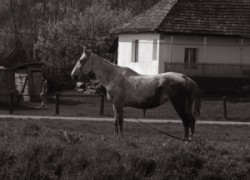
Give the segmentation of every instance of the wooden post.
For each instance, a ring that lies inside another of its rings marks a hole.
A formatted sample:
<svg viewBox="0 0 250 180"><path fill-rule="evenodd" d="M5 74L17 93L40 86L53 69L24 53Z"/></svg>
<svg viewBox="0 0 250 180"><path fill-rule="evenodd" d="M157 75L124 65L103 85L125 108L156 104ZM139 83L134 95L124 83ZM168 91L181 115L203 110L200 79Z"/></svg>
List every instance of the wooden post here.
<svg viewBox="0 0 250 180"><path fill-rule="evenodd" d="M13 110L14 102L13 103L14 99L14 93L12 90L10 93L10 103L9 110L9 114L13 114Z"/></svg>
<svg viewBox="0 0 250 180"><path fill-rule="evenodd" d="M100 108L100 115L103 115L104 113L104 97L105 96L101 95L101 99Z"/></svg>
<svg viewBox="0 0 250 180"><path fill-rule="evenodd" d="M171 61L172 56L173 46L174 41L174 37L172 34L170 37L169 53L169 55L168 59L169 63L169 67L168 71L171 71L171 63L172 59Z"/></svg>
<svg viewBox="0 0 250 180"><path fill-rule="evenodd" d="M143 109L143 116L145 119L146 113L146 109Z"/></svg>
<svg viewBox="0 0 250 180"><path fill-rule="evenodd" d="M55 114L58 115L59 115L59 99L60 93L58 92L56 92L56 107Z"/></svg>
<svg viewBox="0 0 250 180"><path fill-rule="evenodd" d="M227 111L226 100L227 102L226 96L223 96L223 106L224 114L224 118L227 119Z"/></svg>

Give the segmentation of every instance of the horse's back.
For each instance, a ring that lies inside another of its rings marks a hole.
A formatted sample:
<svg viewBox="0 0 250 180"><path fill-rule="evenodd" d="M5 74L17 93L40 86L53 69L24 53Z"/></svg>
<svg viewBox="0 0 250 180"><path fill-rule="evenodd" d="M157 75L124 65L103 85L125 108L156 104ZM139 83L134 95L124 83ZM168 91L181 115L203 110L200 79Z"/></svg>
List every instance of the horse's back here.
<svg viewBox="0 0 250 180"><path fill-rule="evenodd" d="M162 73L162 75L166 78L170 79L176 82L181 82L186 81L187 78L188 80L188 76L185 75L180 73L174 72L165 72L167 73Z"/></svg>

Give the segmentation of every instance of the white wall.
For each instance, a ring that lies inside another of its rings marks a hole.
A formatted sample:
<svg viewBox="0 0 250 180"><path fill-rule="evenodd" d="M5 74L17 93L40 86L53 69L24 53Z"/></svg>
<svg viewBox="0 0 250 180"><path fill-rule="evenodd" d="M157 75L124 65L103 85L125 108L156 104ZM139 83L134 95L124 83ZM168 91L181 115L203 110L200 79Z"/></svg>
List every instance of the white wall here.
<svg viewBox="0 0 250 180"><path fill-rule="evenodd" d="M161 73L165 72L165 62L173 62L184 63L184 58L185 48L198 48L198 63L207 63L230 64L250 64L250 39L232 38L225 37L197 36L174 36L166 35L160 37L160 34L119 34L118 57L118 65L128 67L142 74L154 74ZM135 40L139 40L139 62L132 62L132 42ZM153 54L153 44L154 40L157 40L157 56L156 60L152 60Z"/></svg>
<svg viewBox="0 0 250 180"><path fill-rule="evenodd" d="M219 63L236 64L241 63L241 51L240 53L241 45L241 39L239 38L226 38L213 37L209 37L207 38L207 42L206 61L209 63Z"/></svg>
<svg viewBox="0 0 250 180"><path fill-rule="evenodd" d="M250 64L250 39L244 39L243 42L242 58L242 63L245 64Z"/></svg>
<svg viewBox="0 0 250 180"><path fill-rule="evenodd" d="M176 62L179 63L184 63L184 56L185 48L198 48L198 59L200 64L203 60L204 55L203 52L203 37L195 36L197 37L183 36L163 36L165 37L161 40L160 57L160 67L159 71L160 73L164 72L164 66L165 62L172 63Z"/></svg>
<svg viewBox="0 0 250 180"><path fill-rule="evenodd" d="M134 70L139 73L144 74L158 74L159 70L159 41L160 35L158 34L121 34L120 36L119 34L118 55L118 65L121 66L128 67ZM132 53L133 53L132 49L132 45L134 40L139 40L139 55L138 62L132 62ZM154 41L157 40L157 49L156 58L157 59L153 60L153 49Z"/></svg>
<svg viewBox="0 0 250 180"><path fill-rule="evenodd" d="M173 62L184 63L184 56L185 48L198 48L198 63L211 63L234 64L250 64L250 39L233 38L219 37L214 37L206 36L208 37L200 36L166 36L161 40L160 55L160 67L159 71L160 73L164 72L164 62Z"/></svg>

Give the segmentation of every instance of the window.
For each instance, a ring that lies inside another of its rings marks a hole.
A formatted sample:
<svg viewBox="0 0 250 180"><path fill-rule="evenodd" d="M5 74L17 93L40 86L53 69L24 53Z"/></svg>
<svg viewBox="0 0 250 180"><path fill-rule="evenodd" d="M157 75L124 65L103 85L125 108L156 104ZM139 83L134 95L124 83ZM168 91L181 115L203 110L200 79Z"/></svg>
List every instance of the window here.
<svg viewBox="0 0 250 180"><path fill-rule="evenodd" d="M139 40L134 40L132 43L132 57L131 58L132 62L138 62L139 58Z"/></svg>
<svg viewBox="0 0 250 180"><path fill-rule="evenodd" d="M157 40L155 40L157 39L153 40L153 47L152 58L153 60L157 60Z"/></svg>
<svg viewBox="0 0 250 180"><path fill-rule="evenodd" d="M197 69L198 67L198 48L185 48L184 64L185 68L190 69Z"/></svg>

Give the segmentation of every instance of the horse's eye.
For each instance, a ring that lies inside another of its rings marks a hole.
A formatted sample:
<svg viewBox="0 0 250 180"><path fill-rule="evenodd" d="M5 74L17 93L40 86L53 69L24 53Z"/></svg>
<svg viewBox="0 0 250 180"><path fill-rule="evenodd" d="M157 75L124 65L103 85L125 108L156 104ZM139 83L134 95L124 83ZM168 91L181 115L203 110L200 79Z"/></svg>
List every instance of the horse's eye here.
<svg viewBox="0 0 250 180"><path fill-rule="evenodd" d="M80 59L79 62L82 64L84 61L84 59Z"/></svg>

